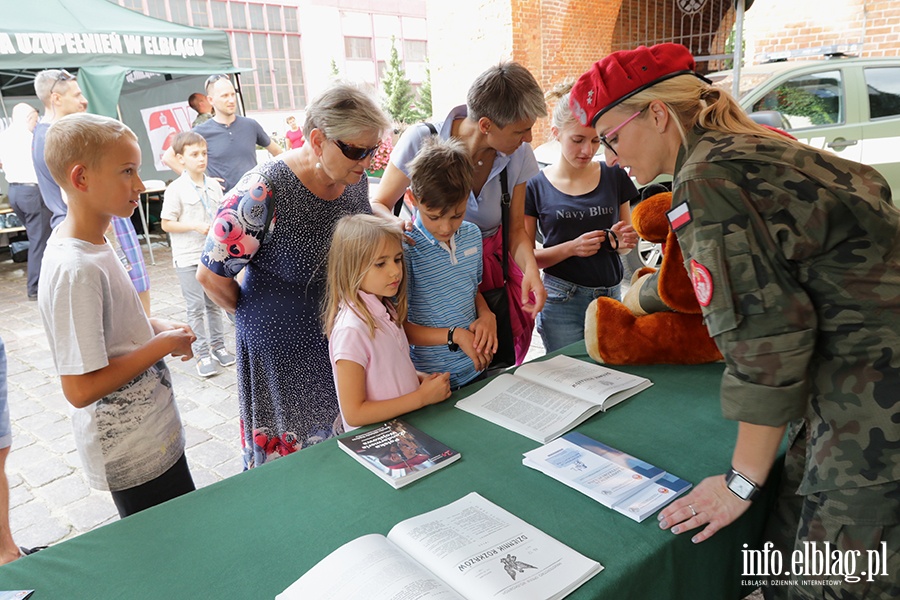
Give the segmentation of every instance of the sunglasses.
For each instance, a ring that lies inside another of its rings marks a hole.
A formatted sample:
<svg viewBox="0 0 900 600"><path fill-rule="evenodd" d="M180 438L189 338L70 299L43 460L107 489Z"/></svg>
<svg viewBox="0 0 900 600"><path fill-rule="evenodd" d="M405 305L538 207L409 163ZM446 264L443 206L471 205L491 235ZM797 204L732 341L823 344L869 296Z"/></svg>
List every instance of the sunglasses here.
<svg viewBox="0 0 900 600"><path fill-rule="evenodd" d="M209 87L217 81L221 79L229 79L228 75L219 74L208 77L205 83L205 89L209 92Z"/></svg>
<svg viewBox="0 0 900 600"><path fill-rule="evenodd" d="M599 139L604 146L616 156L618 156L613 144L617 143L615 139L609 139L622 129L623 127L643 113L648 107L646 107L638 111L621 123L621 124L604 134L599 135Z"/></svg>
<svg viewBox="0 0 900 600"><path fill-rule="evenodd" d="M56 78L50 89L49 93L52 94L56 86L59 82L66 81L71 81L76 79L76 76L64 69L61 69L56 77Z"/></svg>
<svg viewBox="0 0 900 600"><path fill-rule="evenodd" d="M381 147L381 142L370 148L363 148L349 145L339 140L332 140L338 147L346 158L355 161L361 161L374 154Z"/></svg>

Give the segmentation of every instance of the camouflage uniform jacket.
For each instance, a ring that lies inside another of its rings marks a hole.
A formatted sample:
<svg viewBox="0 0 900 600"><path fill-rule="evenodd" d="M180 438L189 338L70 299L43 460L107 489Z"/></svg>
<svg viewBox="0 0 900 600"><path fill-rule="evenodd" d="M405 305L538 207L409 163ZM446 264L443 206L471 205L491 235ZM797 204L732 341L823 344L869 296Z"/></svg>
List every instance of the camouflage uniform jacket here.
<svg viewBox="0 0 900 600"><path fill-rule="evenodd" d="M835 489L854 488L900 480L900 212L892 205L889 186L875 169L822 152L767 138L694 130L677 158L671 216L707 327L727 362L720 393L726 418L776 427L798 418L806 419L808 436L806 468L799 492L803 495Z"/></svg>

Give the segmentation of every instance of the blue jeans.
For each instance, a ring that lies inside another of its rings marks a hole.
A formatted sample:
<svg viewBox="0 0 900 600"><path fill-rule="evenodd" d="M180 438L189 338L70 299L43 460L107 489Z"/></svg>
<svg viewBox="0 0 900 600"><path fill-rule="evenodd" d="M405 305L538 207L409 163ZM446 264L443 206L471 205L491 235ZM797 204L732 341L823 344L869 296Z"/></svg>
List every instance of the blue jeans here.
<svg viewBox="0 0 900 600"><path fill-rule="evenodd" d="M547 295L546 303L537 318L537 330L541 337L546 351L551 352L584 338L584 330L585 314L590 303L598 297L605 296L621 301L620 286L591 288L578 285L544 273L543 282Z"/></svg>

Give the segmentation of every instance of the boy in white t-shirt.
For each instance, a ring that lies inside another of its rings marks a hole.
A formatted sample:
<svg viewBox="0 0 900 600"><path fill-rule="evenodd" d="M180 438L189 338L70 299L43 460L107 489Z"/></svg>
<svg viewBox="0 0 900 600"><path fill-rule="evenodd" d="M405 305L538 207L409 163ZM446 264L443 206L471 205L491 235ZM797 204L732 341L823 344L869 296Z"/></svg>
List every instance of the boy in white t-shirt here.
<svg viewBox="0 0 900 600"><path fill-rule="evenodd" d="M172 378L163 358L168 355L189 361L194 334L187 325L147 317L129 277L104 234L113 217L130 218L144 189L138 174L141 158L136 136L127 126L113 119L80 112L63 118L51 125L46 138L45 158L51 174L68 196L68 214L52 233L47 245L39 285L39 309L66 399L75 407L72 419L77 448L91 487L110 491L121 518L195 489L184 453L184 432L172 390Z"/></svg>
<svg viewBox="0 0 900 600"><path fill-rule="evenodd" d="M176 159L183 168L181 176L171 183L166 191L160 218L162 229L170 234L173 261L186 304L188 323L198 338L193 346L193 353L197 360L197 373L205 378L214 375L218 372L215 362L224 367L235 363L235 357L225 349L223 312L206 294L195 276L211 223L223 194L217 181L205 175L207 164L207 142L200 134L190 131L177 134L173 140L172 147Z"/></svg>

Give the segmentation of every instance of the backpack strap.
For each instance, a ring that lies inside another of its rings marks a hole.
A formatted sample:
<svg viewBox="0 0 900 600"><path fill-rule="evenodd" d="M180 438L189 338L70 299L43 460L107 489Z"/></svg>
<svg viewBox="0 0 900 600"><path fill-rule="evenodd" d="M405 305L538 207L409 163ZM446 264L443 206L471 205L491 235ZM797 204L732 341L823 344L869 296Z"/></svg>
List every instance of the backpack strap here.
<svg viewBox="0 0 900 600"><path fill-rule="evenodd" d="M510 217L509 216L511 200L508 187L508 179L507 168L505 167L499 174L501 189L501 219L502 241L502 269L504 286L508 278L509 233L508 229Z"/></svg>

